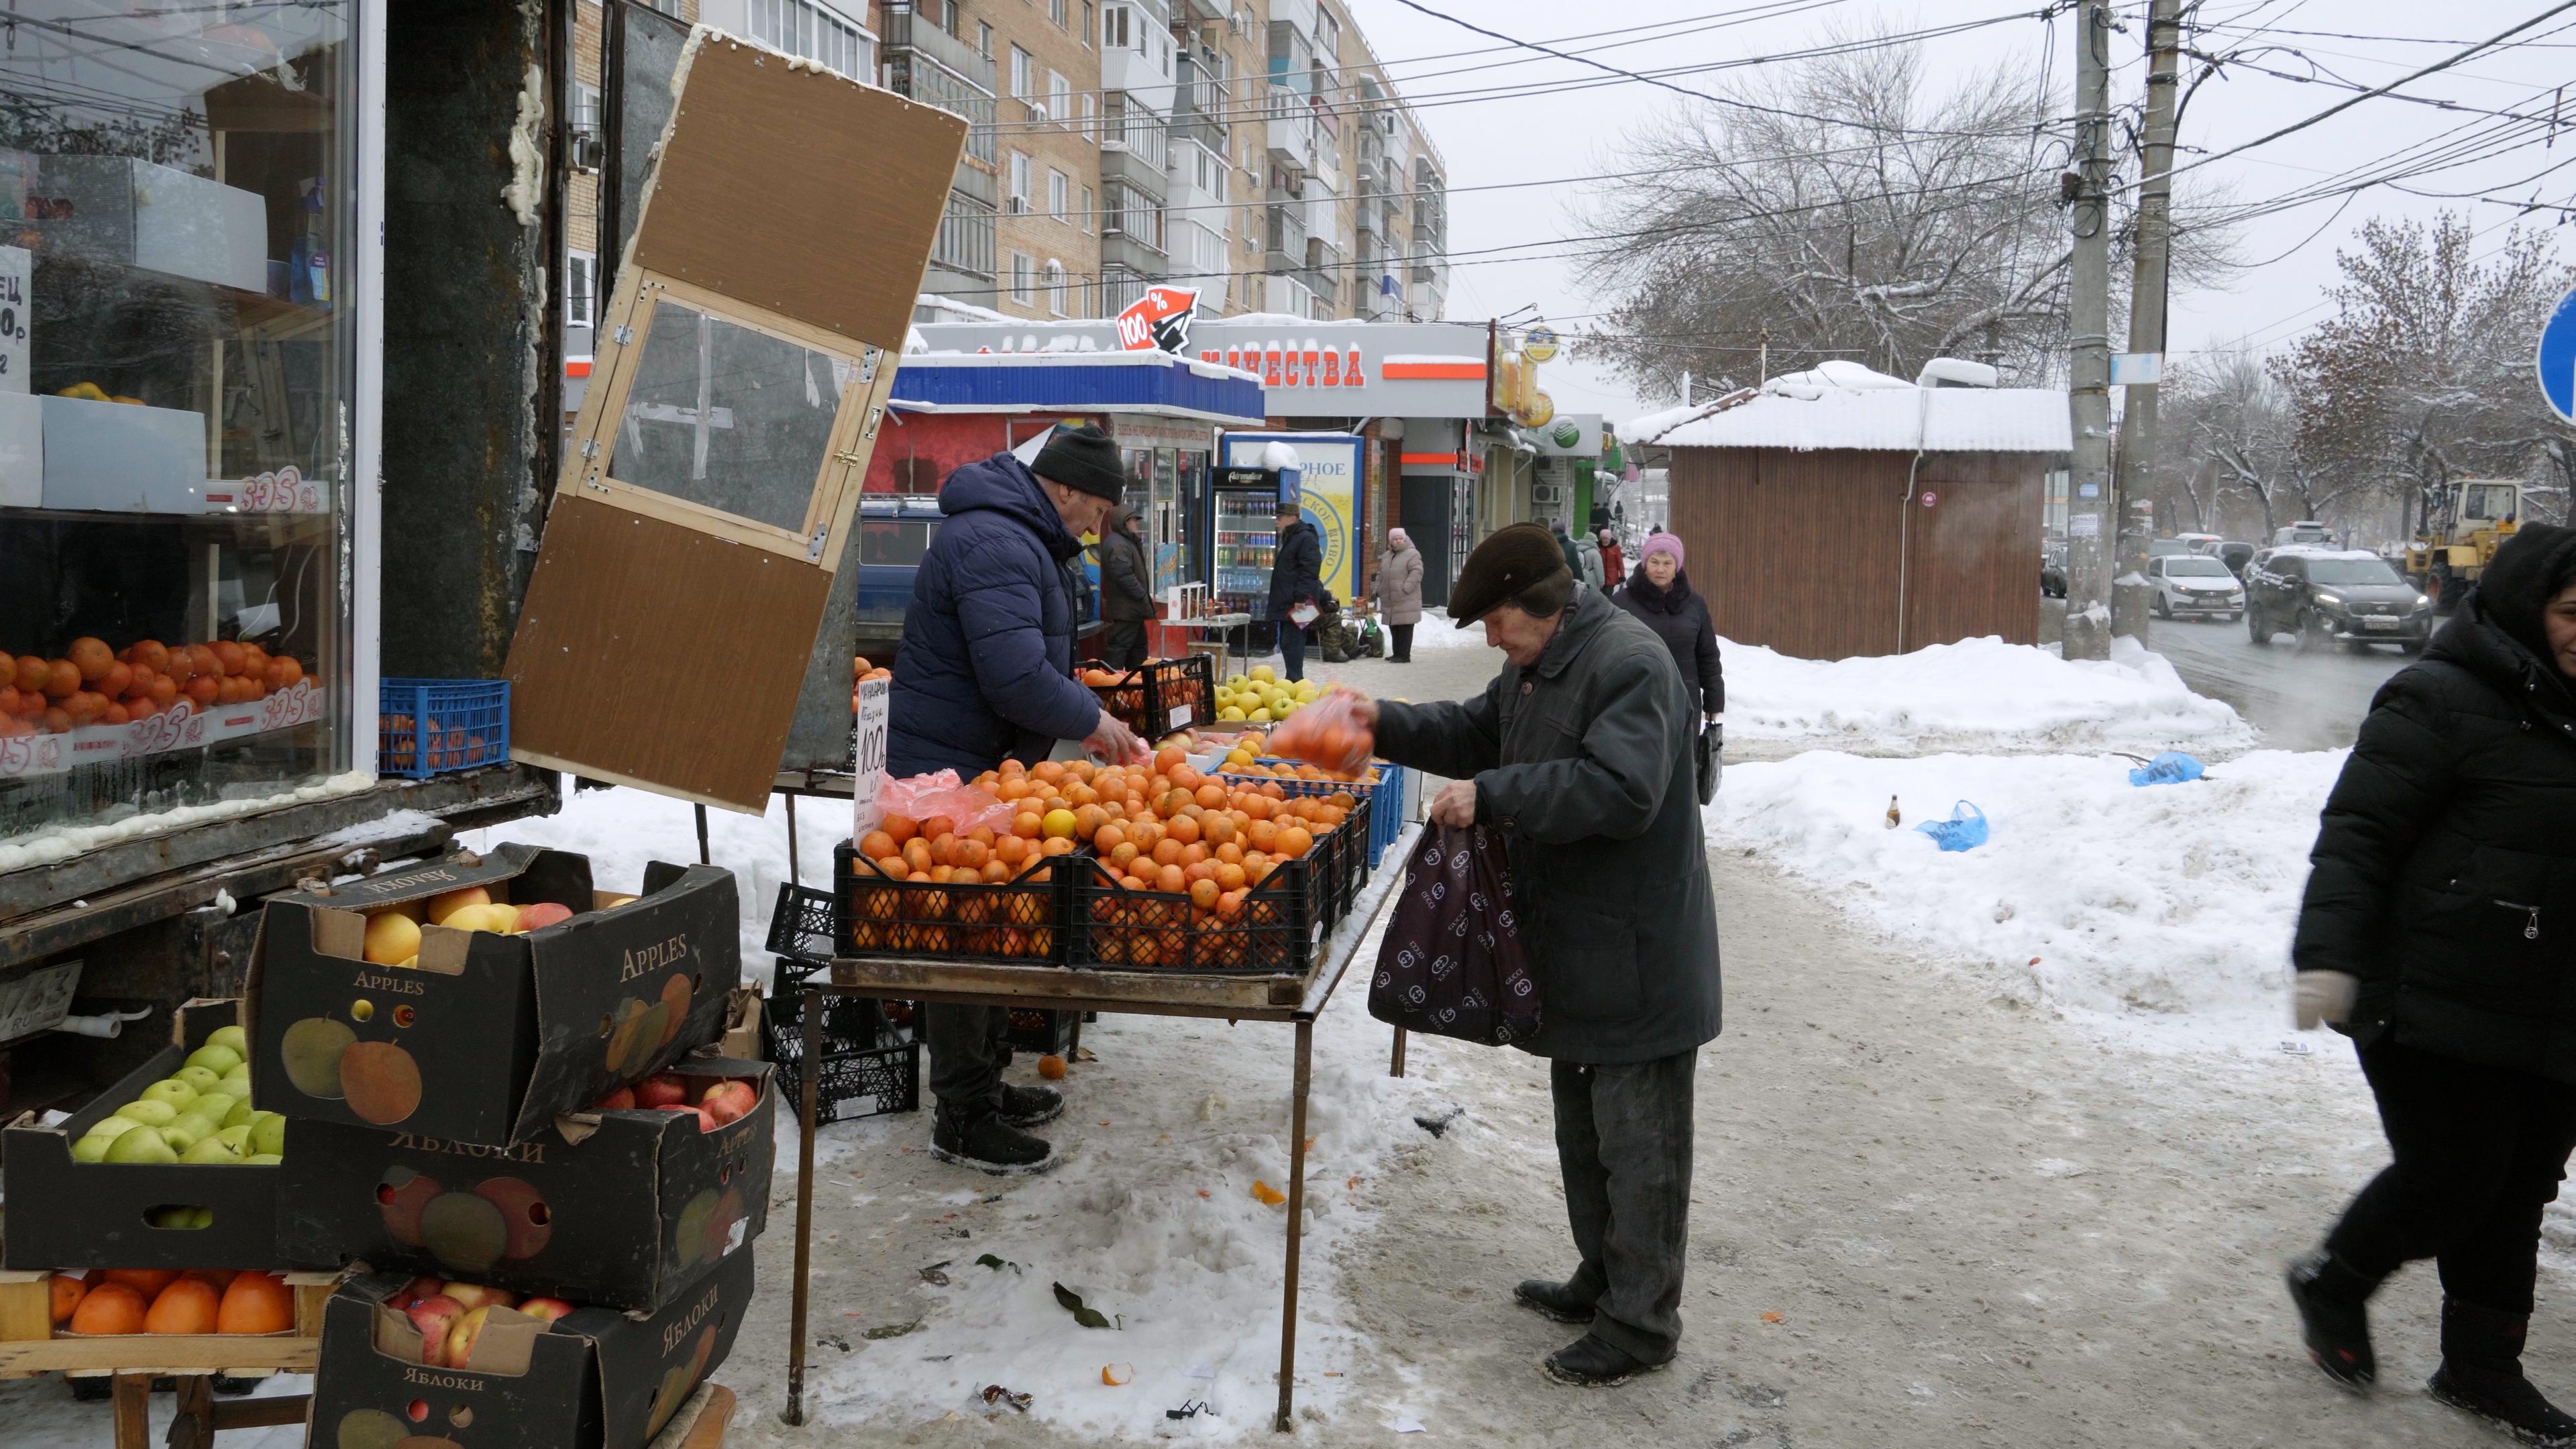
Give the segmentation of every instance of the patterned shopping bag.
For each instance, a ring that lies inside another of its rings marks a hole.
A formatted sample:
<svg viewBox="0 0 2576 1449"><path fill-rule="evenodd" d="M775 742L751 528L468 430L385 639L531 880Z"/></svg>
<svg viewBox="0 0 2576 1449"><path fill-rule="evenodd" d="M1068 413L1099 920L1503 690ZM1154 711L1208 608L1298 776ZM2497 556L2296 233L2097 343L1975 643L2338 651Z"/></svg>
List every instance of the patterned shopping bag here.
<svg viewBox="0 0 2576 1449"><path fill-rule="evenodd" d="M1428 827L1408 859L1402 891L1382 943L1368 999L1372 1016L1408 1030L1496 1046L1526 1040L1537 1034L1541 1020L1540 993L1518 931L1506 853L1500 836L1484 827Z"/></svg>

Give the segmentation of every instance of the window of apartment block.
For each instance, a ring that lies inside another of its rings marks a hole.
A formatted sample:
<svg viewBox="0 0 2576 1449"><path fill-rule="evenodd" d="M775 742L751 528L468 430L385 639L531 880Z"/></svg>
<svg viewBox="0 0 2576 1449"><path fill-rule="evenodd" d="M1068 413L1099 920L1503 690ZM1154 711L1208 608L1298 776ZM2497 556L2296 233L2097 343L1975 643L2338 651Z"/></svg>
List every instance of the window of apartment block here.
<svg viewBox="0 0 2576 1449"><path fill-rule="evenodd" d="M1080 229L1087 234L1091 233L1095 228L1096 199L1094 189L1086 184L1080 188L1081 215L1080 220Z"/></svg>
<svg viewBox="0 0 2576 1449"><path fill-rule="evenodd" d="M597 264L595 254L574 251L567 256L565 287L565 322L570 327L589 327L594 325Z"/></svg>
<svg viewBox="0 0 2576 1449"><path fill-rule="evenodd" d="M1081 31L1085 48L1092 46L1092 37L1095 32L1095 7L1094 0L1082 0L1081 11L1082 20Z"/></svg>
<svg viewBox="0 0 2576 1449"><path fill-rule="evenodd" d="M1063 221L1068 216L1070 179L1064 172L1050 168L1048 175L1048 215Z"/></svg>
<svg viewBox="0 0 2576 1449"><path fill-rule="evenodd" d="M1024 99L1032 95L1032 59L1030 53L1014 44L1010 50L1008 81L1010 95Z"/></svg>
<svg viewBox="0 0 2576 1449"><path fill-rule="evenodd" d="M1044 271L1047 308L1051 314L1060 317L1067 314L1067 287L1066 270L1060 261L1050 259L1045 265Z"/></svg>
<svg viewBox="0 0 2576 1449"><path fill-rule="evenodd" d="M1025 254L1013 253L1011 259L1011 294L1014 300L1023 304L1034 303L1035 271L1032 259Z"/></svg>
<svg viewBox="0 0 2576 1449"><path fill-rule="evenodd" d="M1069 13L1068 0L1049 0L1049 19L1060 28L1069 27Z"/></svg>
<svg viewBox="0 0 2576 1449"><path fill-rule="evenodd" d="M1125 7L1113 5L1102 13L1102 41L1105 48L1123 48L1130 44L1131 23L1129 10Z"/></svg>
<svg viewBox="0 0 2576 1449"><path fill-rule="evenodd" d="M976 44L979 55L988 60L994 57L994 32L990 22L978 21L976 28Z"/></svg>
<svg viewBox="0 0 2576 1449"><path fill-rule="evenodd" d="M988 280L994 275L996 248L996 214L992 205L966 193L952 191L934 244L933 259L938 264Z"/></svg>
<svg viewBox="0 0 2576 1449"><path fill-rule="evenodd" d="M1009 157L1009 185L1007 210L1014 214L1024 214L1030 210L1032 163L1029 154L1013 151Z"/></svg>
<svg viewBox="0 0 2576 1449"><path fill-rule="evenodd" d="M1075 113L1072 97L1072 89L1069 78L1051 69L1048 73L1048 113L1051 119L1070 124L1074 119Z"/></svg>

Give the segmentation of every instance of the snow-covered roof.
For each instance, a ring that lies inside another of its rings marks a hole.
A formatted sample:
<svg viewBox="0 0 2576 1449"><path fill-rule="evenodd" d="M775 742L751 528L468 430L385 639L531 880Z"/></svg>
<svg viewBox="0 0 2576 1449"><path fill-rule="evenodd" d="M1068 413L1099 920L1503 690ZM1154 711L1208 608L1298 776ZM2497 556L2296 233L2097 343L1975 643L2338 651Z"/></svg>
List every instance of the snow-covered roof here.
<svg viewBox="0 0 2576 1449"><path fill-rule="evenodd" d="M1980 451L2057 453L2071 451L2072 435L2067 394L2053 389L1960 387L1926 388L1837 359L1816 368L1771 379L1760 392L1744 389L1707 403L1655 413L1624 423L1618 430L1622 442L1675 447L1762 447L1810 450Z"/></svg>

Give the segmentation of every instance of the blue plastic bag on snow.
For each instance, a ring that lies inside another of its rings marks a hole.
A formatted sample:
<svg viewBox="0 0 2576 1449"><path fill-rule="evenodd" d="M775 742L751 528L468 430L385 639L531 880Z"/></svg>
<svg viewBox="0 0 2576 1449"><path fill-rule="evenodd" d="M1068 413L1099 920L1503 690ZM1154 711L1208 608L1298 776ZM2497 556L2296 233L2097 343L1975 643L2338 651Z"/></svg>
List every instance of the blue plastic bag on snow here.
<svg viewBox="0 0 2576 1449"><path fill-rule="evenodd" d="M1914 828L1933 839L1941 850L1947 852L1964 852L1986 843L1989 835L1988 822L1981 809L1970 802L1959 800L1948 819L1923 822Z"/></svg>
<svg viewBox="0 0 2576 1449"><path fill-rule="evenodd" d="M2197 758L2185 752L2169 751L2158 754L2145 766L2128 771L2129 784L2136 787L2188 782L2202 778L2205 767Z"/></svg>

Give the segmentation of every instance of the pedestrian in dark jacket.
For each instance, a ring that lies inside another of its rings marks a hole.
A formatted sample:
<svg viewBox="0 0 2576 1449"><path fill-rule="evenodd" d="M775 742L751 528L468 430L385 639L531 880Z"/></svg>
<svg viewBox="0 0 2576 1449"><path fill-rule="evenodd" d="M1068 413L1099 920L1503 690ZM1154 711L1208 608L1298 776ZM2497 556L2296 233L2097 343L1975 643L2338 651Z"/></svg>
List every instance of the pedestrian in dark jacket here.
<svg viewBox="0 0 2576 1449"><path fill-rule="evenodd" d="M2498 549L2483 576L2419 660L2383 685L2324 810L2293 948L2298 1024L2331 1023L2354 1039L2395 1159L2355 1197L2318 1252L2292 1265L2288 1281L2312 1358L2342 1385L2368 1385L2376 1376L2364 1305L2376 1286L2410 1260L2435 1258L2444 1295L2433 1397L2505 1425L2527 1444L2576 1445L2576 1419L2558 1410L2524 1377L2519 1360L2534 1299L2538 1230L2576 1141L2576 878L2576 530L2528 525Z"/></svg>
<svg viewBox="0 0 2576 1449"><path fill-rule="evenodd" d="M1469 556L1449 605L1461 628L1478 621L1507 664L1477 699L1424 705L1364 701L1359 708L1385 758L1451 778L1430 805L1435 823L1496 825L1504 835L1545 1019L1525 1049L1550 1059L1557 1146L1578 1266L1567 1282L1522 1282L1517 1300L1554 1319L1591 1325L1584 1337L1548 1358L1545 1369L1563 1383L1613 1384L1670 1362L1676 1351L1689 1210L1696 1052L1720 1032L1719 946L1696 790L1691 697L1655 634L1573 577L1547 530L1523 523L1496 532Z"/></svg>
<svg viewBox="0 0 2576 1449"><path fill-rule="evenodd" d="M1326 599L1319 577L1322 559L1320 534L1313 524L1304 521L1298 502L1282 499L1276 511L1277 532L1269 593L1269 617L1276 621L1286 680L1301 680L1308 625L1295 623L1291 617L1300 604L1313 605L1320 611Z"/></svg>
<svg viewBox="0 0 2576 1449"><path fill-rule="evenodd" d="M1081 551L1076 534L1096 529L1125 484L1116 445L1096 428L1057 429L1031 468L1008 452L952 472L938 496L945 521L919 567L892 683L887 769L897 777L952 769L971 777L1011 757L1030 764L1046 759L1057 741L1080 739L1095 752L1120 761L1143 753L1134 735L1071 677L1078 606L1072 563ZM934 1096L933 1152L941 1159L996 1172L1043 1170L1057 1162L1048 1143L1023 1131L1062 1112L1062 1098L1050 1088L1005 1085L1007 1014L1003 1008L926 1005L921 1016Z"/></svg>
<svg viewBox="0 0 2576 1449"><path fill-rule="evenodd" d="M1134 511L1122 502L1109 510L1097 550L1102 583L1103 618L1109 625L1104 646L1104 662L1113 669L1133 669L1146 658L1145 621L1154 617L1150 569Z"/></svg>
<svg viewBox="0 0 2576 1449"><path fill-rule="evenodd" d="M1562 520L1549 519L1548 526L1554 540L1560 548L1570 574L1580 580L1585 572L1582 555L1576 542L1569 534L1566 525Z"/></svg>
<svg viewBox="0 0 2576 1449"><path fill-rule="evenodd" d="M1720 653L1706 601L1693 590L1682 567L1686 554L1682 542L1673 535L1658 532L1647 539L1637 572L1614 601L1655 632L1666 645L1693 698L1696 711L1713 726L1725 710Z"/></svg>

